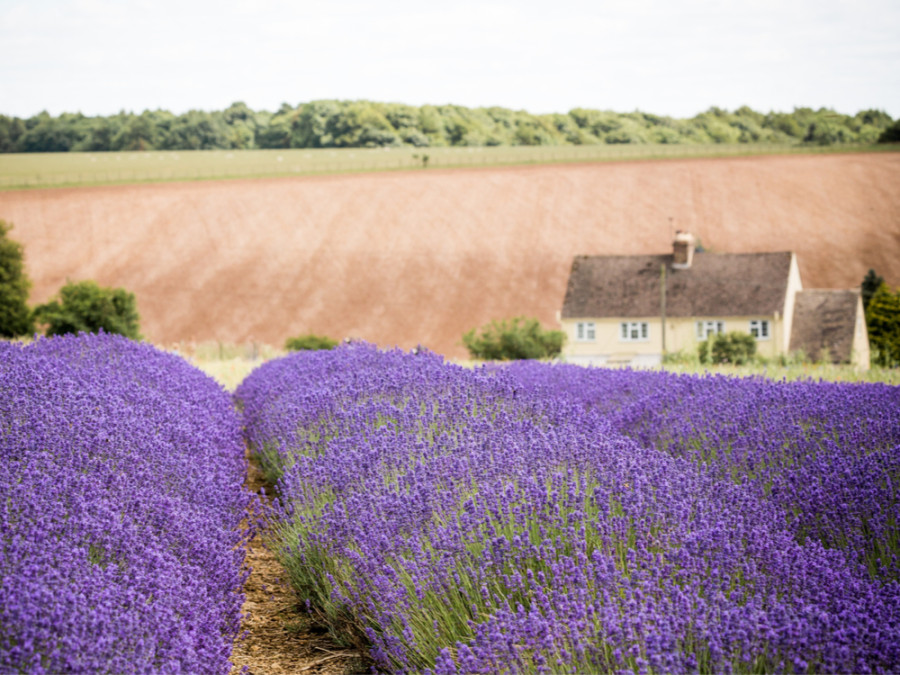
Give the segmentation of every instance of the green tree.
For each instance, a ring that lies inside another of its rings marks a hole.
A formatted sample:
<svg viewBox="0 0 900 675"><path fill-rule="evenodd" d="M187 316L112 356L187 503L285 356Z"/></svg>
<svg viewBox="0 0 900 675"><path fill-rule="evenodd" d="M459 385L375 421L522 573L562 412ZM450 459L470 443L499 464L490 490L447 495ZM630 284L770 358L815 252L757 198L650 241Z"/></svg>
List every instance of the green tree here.
<svg viewBox="0 0 900 675"><path fill-rule="evenodd" d="M285 348L290 351L315 350L328 350L334 348L338 343L338 341L326 336L322 336L311 334L307 334L295 337L288 338L285 344Z"/></svg>
<svg viewBox="0 0 900 675"><path fill-rule="evenodd" d="M35 311L38 322L47 326L46 333L49 336L83 332L94 333L101 331L117 334L136 340L142 339L139 330L139 318L134 294L120 288L110 288L100 287L95 281L87 280L80 282L70 282L60 289L59 297L37 307Z"/></svg>
<svg viewBox="0 0 900 675"><path fill-rule="evenodd" d="M878 143L900 143L900 120L897 121L885 129L878 138Z"/></svg>
<svg viewBox="0 0 900 675"><path fill-rule="evenodd" d="M5 153L9 153L18 152L20 149L19 145L21 137L25 134L26 129L22 120L18 118L11 118L0 114L0 152Z"/></svg>
<svg viewBox="0 0 900 675"><path fill-rule="evenodd" d="M27 305L30 283L24 270L23 257L23 246L6 236L13 226L0 219L0 336L9 338L31 334L34 330L33 315Z"/></svg>
<svg viewBox="0 0 900 675"><path fill-rule="evenodd" d="M231 147L226 124L220 114L212 115L203 111L191 110L173 120L159 146L165 149L210 150Z"/></svg>
<svg viewBox="0 0 900 675"><path fill-rule="evenodd" d="M742 143L749 143L772 140L774 135L771 130L766 129L763 127L765 119L763 115L754 111L747 106L743 106L735 111L731 121L731 125L740 131L738 141Z"/></svg>
<svg viewBox="0 0 900 675"><path fill-rule="evenodd" d="M806 132L806 127L797 119L795 115L788 113L780 113L770 112L764 119L762 124L766 128L783 135L793 140L801 140L804 136Z"/></svg>
<svg viewBox="0 0 900 675"><path fill-rule="evenodd" d="M878 289L884 282L883 278L870 268L870 269L864 278L861 285L861 293L864 311L867 311L869 303L872 297Z"/></svg>
<svg viewBox="0 0 900 675"><path fill-rule="evenodd" d="M333 120L340 114L339 104L335 101L315 101L301 105L297 111L293 111L288 115L290 132L290 146L298 148L312 148L331 147L335 144L330 128L334 124Z"/></svg>
<svg viewBox="0 0 900 675"><path fill-rule="evenodd" d="M741 130L734 127L731 123L731 117L728 112L717 107L713 107L707 111L696 116L692 121L713 143L737 143L741 136Z"/></svg>
<svg viewBox="0 0 900 675"><path fill-rule="evenodd" d="M27 130L18 142L23 152L67 152L79 141L78 132L73 123L77 118L69 116L52 117L45 111L36 116L36 123L31 126L26 122Z"/></svg>
<svg viewBox="0 0 900 675"><path fill-rule="evenodd" d="M826 119L826 120L815 122L810 125L803 140L804 143L818 145L830 145L854 140L849 135L848 130L834 122Z"/></svg>
<svg viewBox="0 0 900 675"><path fill-rule="evenodd" d="M857 113L854 119L858 120L861 125L870 125L882 129L889 127L893 121L889 114L881 110L873 109L867 109Z"/></svg>
<svg viewBox="0 0 900 675"><path fill-rule="evenodd" d="M418 115L418 128L429 140L429 145L436 146L446 145L446 140L444 136L444 127L441 113L435 106L429 105L425 105L419 108Z"/></svg>
<svg viewBox="0 0 900 675"><path fill-rule="evenodd" d="M117 116L92 118L86 118L82 126L81 140L71 149L75 151L110 151L113 147L113 140L119 133L125 122L125 116L121 114Z"/></svg>
<svg viewBox="0 0 900 675"><path fill-rule="evenodd" d="M399 130L411 128L418 129L417 108L411 105L391 103L381 105L384 116L393 128Z"/></svg>
<svg viewBox="0 0 900 675"><path fill-rule="evenodd" d="M287 104L283 104L279 111L269 119L266 125L257 132L257 143L260 148L274 149L291 147L292 133L292 122L296 112ZM308 147L318 147L316 146L304 146Z"/></svg>
<svg viewBox="0 0 900 675"><path fill-rule="evenodd" d="M156 115L149 111L145 111L139 116L131 115L127 121L118 131L112 141L112 150L139 151L152 150L158 147L161 143L163 135Z"/></svg>
<svg viewBox="0 0 900 675"><path fill-rule="evenodd" d="M255 147L257 132L260 126L258 117L244 102L235 102L222 113L222 119L225 123L228 146L235 149L249 149Z"/></svg>
<svg viewBox="0 0 900 675"><path fill-rule="evenodd" d="M87 117L79 113L64 113L54 118L44 111L25 120L0 115L0 152L135 150L158 149L376 147L404 145L408 147L546 145L577 145L607 143L797 143L828 145L855 142L900 142L900 123L881 110L862 110L852 117L829 109L795 108L792 113L759 113L746 106L731 111L714 107L689 119L675 119L638 111L622 113L607 110L575 109L566 114L535 115L525 111L498 107L472 108L457 105L415 106L362 100L354 101L318 100L293 106L285 103L276 112L254 111L240 101L219 112L191 111L177 116L165 110L148 111L138 114L122 112L108 117Z"/></svg>
<svg viewBox="0 0 900 675"><path fill-rule="evenodd" d="M463 335L463 343L473 358L487 360L513 360L551 358L560 354L566 335L561 331L543 329L536 318L516 317L511 320L493 321L488 325L482 327L478 335L475 328Z"/></svg>
<svg viewBox="0 0 900 675"><path fill-rule="evenodd" d="M875 364L885 367L895 367L900 366L900 292L891 292L887 284L882 283L871 297L866 314L870 346L872 353L872 360Z"/></svg>

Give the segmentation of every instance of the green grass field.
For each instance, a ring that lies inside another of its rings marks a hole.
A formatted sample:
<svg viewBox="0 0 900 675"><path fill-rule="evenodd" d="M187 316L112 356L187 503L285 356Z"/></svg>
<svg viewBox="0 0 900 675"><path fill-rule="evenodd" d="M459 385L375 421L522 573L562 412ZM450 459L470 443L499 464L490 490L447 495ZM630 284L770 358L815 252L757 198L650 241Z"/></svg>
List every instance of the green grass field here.
<svg viewBox="0 0 900 675"><path fill-rule="evenodd" d="M872 368L866 371L861 371L849 365L834 365L806 363L784 366L773 365L731 366L724 365L704 366L696 364L667 364L658 368L671 372L689 374L717 374L735 377L765 377L774 381L817 380L844 382L878 382L898 386L900 382L900 369ZM164 347L183 356L200 369L215 379L229 391L233 391L247 375L267 360L288 354L286 350L266 345L242 345L219 343L185 344ZM483 362L451 358L450 362L467 367L476 367Z"/></svg>
<svg viewBox="0 0 900 675"><path fill-rule="evenodd" d="M289 176L438 168L453 168L671 158L893 151L899 150L895 145L867 145L813 146L754 144L689 145L604 145L585 146L447 147L443 148L317 149L113 152L101 153L48 153L0 154L0 190L35 188Z"/></svg>
<svg viewBox="0 0 900 675"><path fill-rule="evenodd" d="M242 344L219 342L182 342L168 345L155 345L160 349L180 355L221 384L227 391L234 391L247 375L266 361L286 355L288 351L282 348L259 343ZM849 365L832 365L809 363L785 366L767 365L729 366L725 365L709 366L682 363L662 365L659 369L677 373L692 374L717 374L738 377L764 377L776 381L812 380L883 383L900 387L900 368L889 369L874 367L866 371L861 371ZM468 359L448 359L451 363L470 368L479 366L485 362ZM30 338L14 340L29 343Z"/></svg>

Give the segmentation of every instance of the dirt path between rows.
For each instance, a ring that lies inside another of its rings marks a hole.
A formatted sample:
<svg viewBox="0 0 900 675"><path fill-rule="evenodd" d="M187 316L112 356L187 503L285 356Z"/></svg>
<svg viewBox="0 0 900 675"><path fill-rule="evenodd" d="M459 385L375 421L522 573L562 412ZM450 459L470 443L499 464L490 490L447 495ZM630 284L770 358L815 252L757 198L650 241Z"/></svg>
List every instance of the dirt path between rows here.
<svg viewBox="0 0 900 675"><path fill-rule="evenodd" d="M263 544L261 537L256 535L249 544L245 565L252 569L245 586L246 599L243 608L245 615L242 625L243 637L236 641L231 659L233 666L231 675L246 673L250 675L292 675L302 673L336 675L366 672L365 664L358 653L336 645L322 628L317 626L298 609L298 599L287 583L287 574L275 557ZM248 457L249 467L247 487L257 495L265 483L258 467Z"/></svg>

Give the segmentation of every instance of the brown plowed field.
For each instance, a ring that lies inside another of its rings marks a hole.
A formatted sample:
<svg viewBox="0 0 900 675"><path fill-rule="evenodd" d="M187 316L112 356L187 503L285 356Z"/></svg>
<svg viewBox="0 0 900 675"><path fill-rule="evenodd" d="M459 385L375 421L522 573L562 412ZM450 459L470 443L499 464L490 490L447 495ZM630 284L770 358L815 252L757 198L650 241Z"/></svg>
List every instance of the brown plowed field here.
<svg viewBox="0 0 900 675"><path fill-rule="evenodd" d="M578 254L628 254L668 252L674 228L695 232L707 248L723 252L790 250L797 252L804 287L855 287L872 266L894 286L900 284L900 153L699 159L343 175L337 176L0 192L0 217L16 224L12 236L24 244L34 303L46 300L67 280L94 279L103 285L123 286L136 293L145 337L162 345L182 340L281 343L286 337L307 332L363 338L383 346L422 344L450 356L464 356L461 334L494 318L533 314L551 326L561 305L572 257Z"/></svg>

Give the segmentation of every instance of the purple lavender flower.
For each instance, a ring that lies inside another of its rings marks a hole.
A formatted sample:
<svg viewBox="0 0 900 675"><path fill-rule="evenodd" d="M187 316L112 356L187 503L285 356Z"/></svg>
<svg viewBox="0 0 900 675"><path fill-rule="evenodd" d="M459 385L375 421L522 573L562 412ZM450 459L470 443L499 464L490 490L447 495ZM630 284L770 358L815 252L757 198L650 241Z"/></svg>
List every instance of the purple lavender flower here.
<svg viewBox="0 0 900 675"><path fill-rule="evenodd" d="M249 499L242 487L246 470L238 418L224 389L181 359L116 335L80 335L39 340L28 347L0 342L0 672L228 673L232 640L238 633L242 600L243 538L238 528Z"/></svg>
<svg viewBox="0 0 900 675"><path fill-rule="evenodd" d="M640 443L701 465L716 475L749 486L776 507L800 543L812 537L828 548L840 550L865 568L872 578L900 582L900 492L900 386L817 382L774 382L759 378L698 377L647 371L593 369L522 362L511 365L506 372L531 391L561 396L601 412L615 429Z"/></svg>
<svg viewBox="0 0 900 675"><path fill-rule="evenodd" d="M828 529L801 536L814 514L791 515L786 505L798 502L773 498L771 488L783 486L795 466L816 466L791 444L805 443L806 453L825 456L864 436L852 435L853 417L835 408L894 394L856 391L782 395L751 380L746 389L724 387L731 409L715 407L700 377L683 382L677 397L641 378L623 378L607 391L586 378L577 382L604 394L592 399L566 394L567 374L535 363L508 370L468 370L448 365L433 355L383 352L359 343L327 352L296 354L261 366L238 388L249 444L277 483L278 499L268 536L291 574L292 582L324 621L369 641L372 659L385 670L442 672L663 671L893 670L900 666L900 591L895 580L868 573L862 561L867 537L841 547L825 539ZM845 450L860 461L892 452L891 413L877 411L857 424L866 427L867 450ZM756 428L776 429L778 406L793 411L779 435L765 446ZM867 474L893 485L874 459ZM851 490L840 497L849 514L857 503ZM707 421L699 427L684 426L682 418Z"/></svg>

